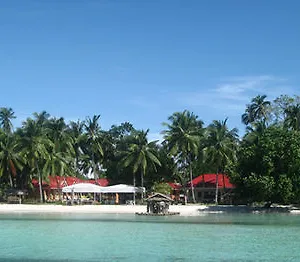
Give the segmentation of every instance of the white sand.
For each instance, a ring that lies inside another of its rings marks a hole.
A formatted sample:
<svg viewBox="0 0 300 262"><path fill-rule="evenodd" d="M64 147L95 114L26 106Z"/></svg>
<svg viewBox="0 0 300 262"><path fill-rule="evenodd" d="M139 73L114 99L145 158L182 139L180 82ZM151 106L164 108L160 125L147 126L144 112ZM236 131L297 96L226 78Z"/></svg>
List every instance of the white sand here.
<svg viewBox="0 0 300 262"><path fill-rule="evenodd" d="M111 214L134 214L137 212L146 212L146 205L110 205L76 205L72 206L60 205L52 205L48 204L42 205L13 204L0 204L0 213L91 213L98 214L96 213ZM203 209L207 206L201 205L171 205L169 209L170 212L180 212L180 216L194 216L199 214L199 209Z"/></svg>
<svg viewBox="0 0 300 262"><path fill-rule="evenodd" d="M41 205L15 204L0 204L0 213L79 213L86 214L84 213L103 214L134 214L137 212L146 212L146 205L85 205L75 205L71 206L61 205L53 205L49 204ZM204 205L170 205L169 210L171 212L180 212L180 216L196 216L201 214L203 215L209 213L238 212L239 207L243 211L244 206L219 206L212 210L203 210L208 207ZM300 209L293 209L289 211L291 214L300 215Z"/></svg>

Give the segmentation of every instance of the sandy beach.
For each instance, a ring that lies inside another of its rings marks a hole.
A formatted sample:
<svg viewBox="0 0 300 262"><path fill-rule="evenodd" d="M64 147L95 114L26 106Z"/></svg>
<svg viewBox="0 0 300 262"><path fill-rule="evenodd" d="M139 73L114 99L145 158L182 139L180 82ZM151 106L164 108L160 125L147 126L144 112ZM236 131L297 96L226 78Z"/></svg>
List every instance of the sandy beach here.
<svg viewBox="0 0 300 262"><path fill-rule="evenodd" d="M137 212L146 212L146 205L76 205L72 206L60 205L53 205L49 204L41 205L15 204L0 204L0 213L79 213L86 214L84 213L102 214L134 214ZM171 205L169 209L170 212L180 212L180 216L196 216L202 213L238 213L242 212L243 213L247 212L246 206L217 206L195 205ZM292 210L278 211L279 212L288 212L292 214L300 214L300 209L290 209ZM277 212L274 208L272 212ZM261 213L259 212L251 212L254 213Z"/></svg>
<svg viewBox="0 0 300 262"><path fill-rule="evenodd" d="M76 205L72 206L60 205L49 205L51 204L43 205L39 205L17 204L0 204L0 213L88 213L119 214L134 214L137 212L146 212L146 205ZM170 212L180 212L180 216L194 216L199 214L199 209L205 209L206 205L171 205L169 209Z"/></svg>

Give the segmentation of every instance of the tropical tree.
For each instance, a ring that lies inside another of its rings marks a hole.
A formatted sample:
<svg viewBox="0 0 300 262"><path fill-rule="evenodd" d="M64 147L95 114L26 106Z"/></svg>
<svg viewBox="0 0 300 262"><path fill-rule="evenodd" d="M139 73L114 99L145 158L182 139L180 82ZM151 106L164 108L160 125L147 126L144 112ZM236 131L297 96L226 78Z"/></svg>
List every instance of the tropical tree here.
<svg viewBox="0 0 300 262"><path fill-rule="evenodd" d="M273 116L275 124L281 124L283 123L285 118L286 118L286 111L289 107L294 106L300 103L300 96L293 96L293 97L286 95L281 95L275 99L272 104L272 110L271 112Z"/></svg>
<svg viewBox="0 0 300 262"><path fill-rule="evenodd" d="M145 131L136 131L132 142L129 146L128 150L122 160L124 167L131 167L133 172L133 183L135 187L135 174L140 170L141 178L141 187L145 186L144 185L144 177L149 167L152 167L156 172L156 166L160 166L161 164L157 156L156 145L157 141L148 142L147 137L149 130ZM142 200L143 198L143 191L142 193Z"/></svg>
<svg viewBox="0 0 300 262"><path fill-rule="evenodd" d="M12 108L7 108L4 107L0 108L0 126L4 131L4 132L8 134L12 133L13 129L13 126L11 120L16 118L16 117Z"/></svg>
<svg viewBox="0 0 300 262"><path fill-rule="evenodd" d="M33 113L34 119L36 123L38 126L42 126L46 125L49 120L50 116L51 115L47 112L45 111L41 111L43 112L37 113L38 112Z"/></svg>
<svg viewBox="0 0 300 262"><path fill-rule="evenodd" d="M74 159L75 154L73 146L73 140L69 132L67 132L68 128L63 118L50 118L46 123L44 131L46 132L47 136L52 142L52 146L48 148L49 156L45 162L43 169L43 173L46 175L55 175L62 176L67 174L69 175L73 175Z"/></svg>
<svg viewBox="0 0 300 262"><path fill-rule="evenodd" d="M246 133L244 137L244 141L250 143L257 143L259 138L261 137L264 132L267 128L266 123L263 121L260 121L253 123L252 126L247 126L246 131Z"/></svg>
<svg viewBox="0 0 300 262"><path fill-rule="evenodd" d="M16 136L8 135L1 131L0 136L0 177L3 177L4 179L8 179L10 187L13 188L15 185L14 181L15 182L13 178L17 178L17 172L21 170L22 170L23 164L23 160L18 149L18 145L17 143Z"/></svg>
<svg viewBox="0 0 300 262"><path fill-rule="evenodd" d="M23 123L23 127L18 132L20 136L20 140L19 145L22 151L22 155L26 160L26 164L29 170L31 175L37 174L38 179L39 183L40 201L43 202L42 183L44 177L43 168L46 162L50 156L49 149L53 148L53 143L46 135L44 128L36 123L37 122L30 118Z"/></svg>
<svg viewBox="0 0 300 262"><path fill-rule="evenodd" d="M236 155L235 155L238 143L238 137L236 128L229 130L227 126L227 118L223 121L213 121L213 123L208 126L207 131L207 137L205 151L206 158L208 162L212 164L216 169L216 185L215 200L215 204L218 204L218 174L222 172L223 174L226 165L235 160Z"/></svg>
<svg viewBox="0 0 300 262"><path fill-rule="evenodd" d="M132 183L132 171L128 168L124 167L122 160L124 156L129 150L130 145L133 143L135 134L137 131L130 122L126 122L119 125L113 125L108 131L104 133L102 143L103 149L105 153L103 160L103 166L105 169L107 178L118 183Z"/></svg>
<svg viewBox="0 0 300 262"><path fill-rule="evenodd" d="M271 102L265 100L267 96L265 95L258 95L251 100L251 104L247 105L245 112L242 116L242 122L246 125L252 124L253 122L260 121L266 122L268 119Z"/></svg>
<svg viewBox="0 0 300 262"><path fill-rule="evenodd" d="M289 128L296 131L300 131L300 104L296 104L298 105L292 105L285 109L286 118L284 119L284 123L285 127Z"/></svg>
<svg viewBox="0 0 300 262"><path fill-rule="evenodd" d="M299 202L300 190L300 180L299 176L300 162L300 132L283 128L280 126L269 126L263 133L256 144L242 141L238 152L237 167L237 188L241 199L245 198L249 201L264 201L282 203L288 203L292 201L295 203Z"/></svg>
<svg viewBox="0 0 300 262"><path fill-rule="evenodd" d="M192 165L196 158L199 152L199 149L201 146L200 142L203 135L203 123L200 119L199 121L197 116L190 112L186 110L182 112L176 112L167 119L171 122L162 124L168 128L163 131L164 139L163 143L168 149L170 155L174 157L176 163L179 169L183 168L184 172L185 183L188 179L188 176L191 182L193 178L193 172ZM192 195L193 202L195 202L195 196L193 183L191 183L191 187Z"/></svg>
<svg viewBox="0 0 300 262"><path fill-rule="evenodd" d="M103 150L101 143L101 139L102 133L99 123L100 115L94 115L92 118L88 117L85 122L84 125L86 132L86 139L85 144L86 142L85 153L90 156L91 156L91 166L89 165L86 166L86 169L91 169L94 174L94 179L98 178L98 173L100 173L101 163L102 160L104 155Z"/></svg>
<svg viewBox="0 0 300 262"><path fill-rule="evenodd" d="M74 153L75 158L75 162L74 164L76 173L80 171L81 169L82 163L82 159L86 157L83 150L86 145L85 141L86 141L84 133L84 122L79 120L75 122L71 121L68 127L67 132L72 139L72 145Z"/></svg>

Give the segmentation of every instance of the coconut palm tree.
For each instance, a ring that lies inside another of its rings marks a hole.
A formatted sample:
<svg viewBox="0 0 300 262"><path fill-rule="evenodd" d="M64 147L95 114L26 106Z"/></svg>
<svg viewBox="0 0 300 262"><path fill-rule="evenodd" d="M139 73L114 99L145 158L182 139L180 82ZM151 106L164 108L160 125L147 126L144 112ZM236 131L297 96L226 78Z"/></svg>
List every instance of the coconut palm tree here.
<svg viewBox="0 0 300 262"><path fill-rule="evenodd" d="M36 113L38 112L33 113L34 119L37 125L42 126L44 126L48 121L50 117L50 114L48 112L44 111L40 112L42 113Z"/></svg>
<svg viewBox="0 0 300 262"><path fill-rule="evenodd" d="M128 150L122 160L124 167L131 167L133 171L133 183L135 187L135 175L139 170L141 173L141 187L145 186L144 185L144 177L150 165L155 171L157 171L156 166L160 166L161 164L157 156L156 145L157 141L153 141L148 143L147 137L149 129L146 131L136 131L133 137L133 141L129 146ZM142 200L143 198L143 192L142 194Z"/></svg>
<svg viewBox="0 0 300 262"><path fill-rule="evenodd" d="M92 165L88 168L91 168L94 174L94 179L97 179L100 167L101 162L104 154L103 153L103 149L101 143L101 138L102 132L99 123L100 115L94 115L92 118L88 117L85 122L84 125L86 132L86 145L85 152L86 154L91 156L91 163Z"/></svg>
<svg viewBox="0 0 300 262"><path fill-rule="evenodd" d="M12 133L13 129L13 126L11 120L16 118L16 117L12 108L7 108L4 107L0 108L0 126L4 131L4 132L8 134Z"/></svg>
<svg viewBox="0 0 300 262"><path fill-rule="evenodd" d="M46 122L45 129L46 134L47 132L47 137L51 140L53 147L48 147L49 157L45 162L43 169L43 173L46 175L54 175L62 176L67 174L71 175L75 172L72 172L73 162L75 156L75 152L73 146L73 140L69 132L67 132L68 128L63 118L51 118Z"/></svg>
<svg viewBox="0 0 300 262"><path fill-rule="evenodd" d="M18 149L18 145L17 143L16 136L8 135L1 131L0 136L0 177L3 177L8 180L11 188L13 188L15 185L13 177L16 178L17 174L18 171L22 170L23 164L23 160L20 153Z"/></svg>
<svg viewBox="0 0 300 262"><path fill-rule="evenodd" d="M258 95L251 100L251 104L247 105L246 111L245 112L242 116L242 122L246 125L252 124L253 122L257 121L261 121L261 120L265 122L268 120L269 113L271 102L265 100L267 96L265 95Z"/></svg>
<svg viewBox="0 0 300 262"><path fill-rule="evenodd" d="M20 140L19 144L21 148L24 159L26 159L26 163L32 174L37 174L39 183L40 201L43 202L42 183L43 179L44 179L42 170L46 162L50 157L49 149L53 148L53 144L51 140L47 137L45 131L43 127L37 124L37 122L29 118L23 123L23 127L19 130Z"/></svg>
<svg viewBox="0 0 300 262"><path fill-rule="evenodd" d="M182 168L184 169L185 177L188 178L187 173L191 182L193 178L192 164L199 152L200 144L203 133L203 123L200 119L199 121L197 116L190 112L186 110L182 112L176 112L167 119L172 123L162 123L168 129L163 131L164 139L163 143L167 146L170 155L174 157L179 169ZM195 197L193 184L191 183L192 194L193 202L195 202Z"/></svg>
<svg viewBox="0 0 300 262"><path fill-rule="evenodd" d="M285 111L285 114L286 116L284 120L284 125L288 128L292 129L293 130L299 131L300 129L300 104L296 104L296 105L289 106Z"/></svg>
<svg viewBox="0 0 300 262"><path fill-rule="evenodd" d="M216 170L216 187L215 200L215 204L218 204L218 175L220 172L224 172L226 165L235 159L235 155L238 141L238 136L236 128L229 130L227 126L227 118L223 121L218 121L214 120L213 123L208 126L207 131L207 137L205 151L206 161L210 163L215 166Z"/></svg>
<svg viewBox="0 0 300 262"><path fill-rule="evenodd" d="M252 123L252 126L247 126L246 131L246 133L243 140L248 143L253 144L257 144L259 139L267 128L266 123L263 121L258 121L254 123Z"/></svg>
<svg viewBox="0 0 300 262"><path fill-rule="evenodd" d="M70 122L68 127L67 132L72 139L73 142L72 145L75 156L75 162L74 164L76 172L79 172L81 169L82 161L81 161L84 156L83 149L86 146L85 141L86 141L84 133L84 122L79 120L75 122L73 121Z"/></svg>

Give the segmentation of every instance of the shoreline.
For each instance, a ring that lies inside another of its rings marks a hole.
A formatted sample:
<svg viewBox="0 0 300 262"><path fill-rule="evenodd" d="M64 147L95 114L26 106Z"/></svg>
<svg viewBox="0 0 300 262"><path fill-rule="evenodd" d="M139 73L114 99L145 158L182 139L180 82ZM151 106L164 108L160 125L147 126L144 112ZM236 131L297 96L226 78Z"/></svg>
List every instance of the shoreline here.
<svg viewBox="0 0 300 262"><path fill-rule="evenodd" d="M27 204L0 204L0 214L33 213L57 213L76 214L80 213L85 214L132 214L146 212L147 206L145 205L76 205L70 206L62 205L40 204L41 205ZM203 209L207 206L201 205L172 205L168 208L170 212L180 212L180 216L196 216L200 214L199 210Z"/></svg>
<svg viewBox="0 0 300 262"><path fill-rule="evenodd" d="M0 204L0 214L34 213L38 213L42 214L46 213L75 214L130 214L141 213L146 212L146 205L79 205L69 206L63 205L41 204L37 205L31 204ZM244 206L219 206L195 205L170 205L169 212L179 212L181 216L197 216L202 214L219 213L279 213L300 214L300 210L282 206L283 207L273 207L268 209L260 208L251 208Z"/></svg>

